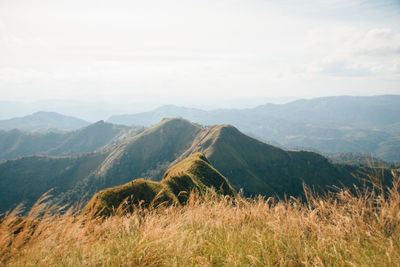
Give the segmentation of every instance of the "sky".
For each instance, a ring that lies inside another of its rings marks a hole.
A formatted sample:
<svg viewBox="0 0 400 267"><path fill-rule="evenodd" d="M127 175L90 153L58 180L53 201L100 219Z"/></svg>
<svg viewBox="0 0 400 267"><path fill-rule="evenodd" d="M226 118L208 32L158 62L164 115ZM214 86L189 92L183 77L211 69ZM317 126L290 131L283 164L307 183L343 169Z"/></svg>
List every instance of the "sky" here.
<svg viewBox="0 0 400 267"><path fill-rule="evenodd" d="M164 104L174 104L199 107L250 104L261 104L269 99L286 99L341 95L363 95L400 94L400 0L309 0L305 1L291 0L145 0L0 0L0 101L48 101L52 100L87 101L128 105L135 102L139 107Z"/></svg>

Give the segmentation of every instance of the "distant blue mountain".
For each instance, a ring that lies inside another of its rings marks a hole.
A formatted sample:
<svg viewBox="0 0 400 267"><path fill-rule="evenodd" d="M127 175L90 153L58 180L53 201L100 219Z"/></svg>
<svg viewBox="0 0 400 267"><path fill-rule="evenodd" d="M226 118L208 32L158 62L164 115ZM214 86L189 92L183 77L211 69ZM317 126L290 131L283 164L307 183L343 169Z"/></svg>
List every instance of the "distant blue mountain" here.
<svg viewBox="0 0 400 267"><path fill-rule="evenodd" d="M0 120L0 129L6 130L17 129L27 131L43 131L51 129L64 130L75 130L89 125L90 123L81 119L52 112L48 112L40 111L27 116L22 117L18 117L6 120Z"/></svg>
<svg viewBox="0 0 400 267"><path fill-rule="evenodd" d="M109 122L130 125L140 125L149 126L157 123L167 117L181 117L203 125L210 125L227 123L235 126L242 131L263 140L276 142L287 148L302 148L327 153L340 153L344 152L365 153L372 153L387 160L400 161L400 99L400 95L383 95L379 96L340 96L298 100L285 104L267 104L249 109L222 109L207 111L197 109L173 106L163 106L152 111L142 113L113 116L108 119Z"/></svg>

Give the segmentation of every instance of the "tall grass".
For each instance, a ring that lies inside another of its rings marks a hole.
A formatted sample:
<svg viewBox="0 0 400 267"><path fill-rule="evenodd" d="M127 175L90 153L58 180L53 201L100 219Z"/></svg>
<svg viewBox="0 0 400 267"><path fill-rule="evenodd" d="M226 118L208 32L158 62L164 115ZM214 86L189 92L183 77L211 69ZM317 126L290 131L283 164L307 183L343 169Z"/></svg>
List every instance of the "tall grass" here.
<svg viewBox="0 0 400 267"><path fill-rule="evenodd" d="M83 217L76 214L71 210L61 215L53 208L45 207L39 202L27 217L17 218L18 210L6 216L0 224L0 264L8 266L150 266L263 266L273 265L296 266L320 266L324 265L355 266L400 266L400 211L399 176L394 174L393 185L387 189L381 188L379 184L364 190L353 190L343 189L334 194L323 196L315 196L306 188L307 200L303 202L297 199L279 200L262 198L250 199L223 197L211 192L202 197L192 193L186 206L159 207L155 209L137 209L131 214L120 213L105 219Z"/></svg>

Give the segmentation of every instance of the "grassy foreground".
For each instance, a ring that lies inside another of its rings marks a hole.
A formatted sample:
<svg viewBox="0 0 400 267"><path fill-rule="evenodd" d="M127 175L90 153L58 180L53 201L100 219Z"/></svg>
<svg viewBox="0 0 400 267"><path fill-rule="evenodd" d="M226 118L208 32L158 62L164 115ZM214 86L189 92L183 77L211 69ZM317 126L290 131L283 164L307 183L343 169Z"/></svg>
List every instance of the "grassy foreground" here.
<svg viewBox="0 0 400 267"><path fill-rule="evenodd" d="M209 192L204 198L192 194L186 206L159 207L155 209L138 209L131 215L115 215L103 220L97 219L88 219L73 215L70 211L63 215L48 211L39 221L34 219L44 207L38 203L27 218L19 219L14 216L17 211L4 218L0 225L0 265L13 266L192 266L264 266L273 265L296 266L322 265L357 266L400 266L400 208L399 177L395 175L393 187L386 191L379 187L364 193L354 194L347 190L343 190L333 195L322 197L314 197L309 193L307 202L301 202L295 199L277 201L272 199L234 199Z"/></svg>

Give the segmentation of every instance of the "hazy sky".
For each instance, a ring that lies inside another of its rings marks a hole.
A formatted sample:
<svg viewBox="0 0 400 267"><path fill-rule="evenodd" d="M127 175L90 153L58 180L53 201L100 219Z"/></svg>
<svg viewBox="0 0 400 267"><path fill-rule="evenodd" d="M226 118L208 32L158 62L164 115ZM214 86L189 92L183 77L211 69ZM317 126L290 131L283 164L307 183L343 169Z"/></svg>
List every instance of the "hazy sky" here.
<svg viewBox="0 0 400 267"><path fill-rule="evenodd" d="M308 97L334 95L357 95L400 94L400 0L308 0L304 1L292 0L144 0L140 1L132 0L0 0L0 100L80 99L129 103L147 101L195 105L214 103L218 101L236 101L245 98L288 97Z"/></svg>

